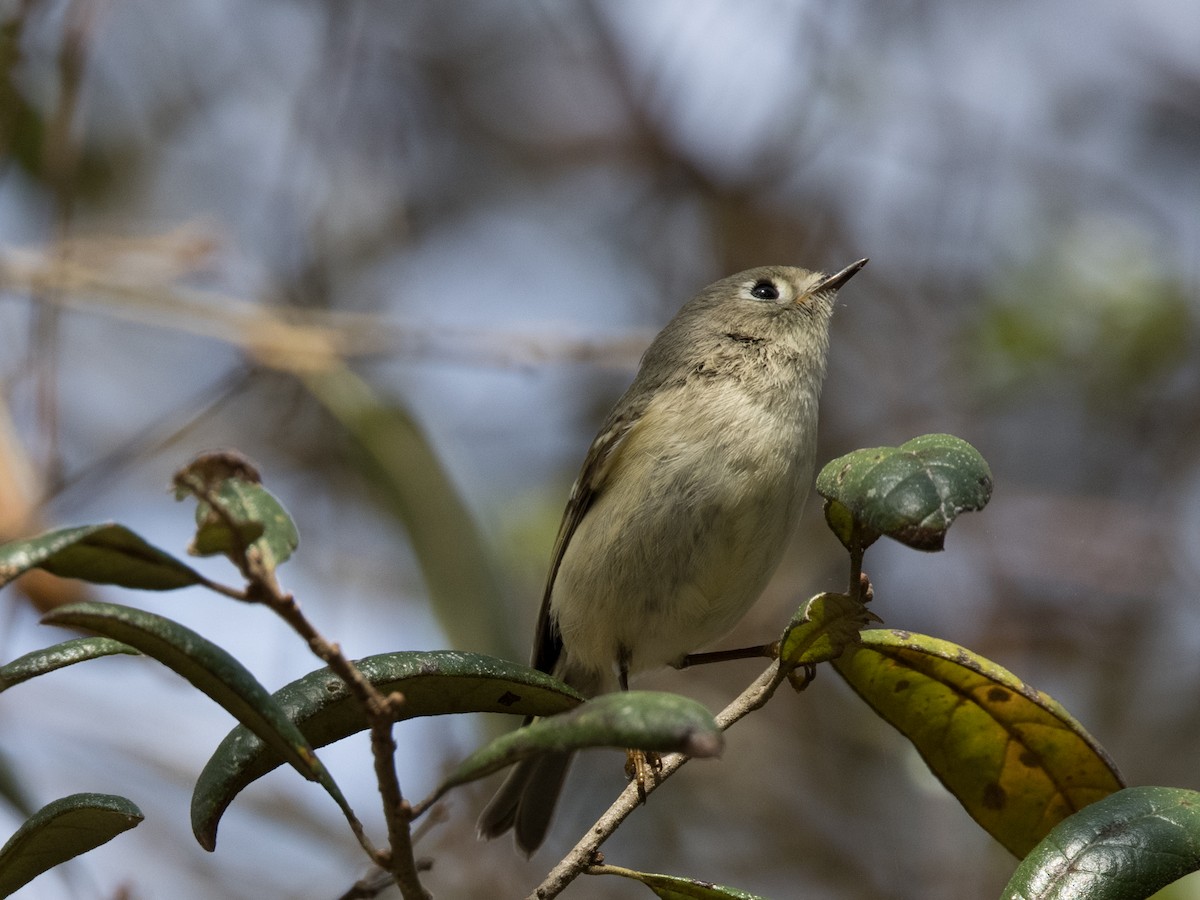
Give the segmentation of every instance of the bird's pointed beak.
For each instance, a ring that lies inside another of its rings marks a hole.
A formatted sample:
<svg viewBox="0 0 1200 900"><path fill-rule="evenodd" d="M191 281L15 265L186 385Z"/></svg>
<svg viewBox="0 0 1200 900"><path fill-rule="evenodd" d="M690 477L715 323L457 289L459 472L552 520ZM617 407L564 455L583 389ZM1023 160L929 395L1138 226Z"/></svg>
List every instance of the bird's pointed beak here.
<svg viewBox="0 0 1200 900"><path fill-rule="evenodd" d="M820 281L809 291L809 295L824 291L835 291L839 289L852 277L867 264L868 259L864 258L853 263L835 274L827 276Z"/></svg>

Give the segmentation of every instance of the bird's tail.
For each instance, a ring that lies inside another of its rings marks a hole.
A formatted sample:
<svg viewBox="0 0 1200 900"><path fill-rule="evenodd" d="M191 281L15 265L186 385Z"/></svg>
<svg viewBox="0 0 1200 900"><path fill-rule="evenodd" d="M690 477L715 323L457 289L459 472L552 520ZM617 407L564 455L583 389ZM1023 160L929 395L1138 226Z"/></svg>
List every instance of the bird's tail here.
<svg viewBox="0 0 1200 900"><path fill-rule="evenodd" d="M574 753L551 752L518 762L480 816L477 826L479 837L490 840L512 829L517 847L529 857L542 843L546 835ZM612 675L573 666L568 655L564 654L553 674L588 698L615 687Z"/></svg>
<svg viewBox="0 0 1200 900"><path fill-rule="evenodd" d="M479 818L478 831L481 838L492 839L512 829L517 847L528 856L540 846L545 837L573 755L569 753L548 753L519 762L508 775Z"/></svg>

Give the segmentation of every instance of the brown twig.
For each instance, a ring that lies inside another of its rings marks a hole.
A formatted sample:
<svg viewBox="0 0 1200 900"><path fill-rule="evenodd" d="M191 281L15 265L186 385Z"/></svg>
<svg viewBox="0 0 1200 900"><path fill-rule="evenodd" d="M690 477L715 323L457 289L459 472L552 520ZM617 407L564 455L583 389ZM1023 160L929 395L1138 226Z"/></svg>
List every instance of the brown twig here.
<svg viewBox="0 0 1200 900"><path fill-rule="evenodd" d="M342 652L338 645L325 639L304 615L294 597L280 590L274 574L257 564L252 547L248 554L252 583L260 589L250 595L269 606L305 640L310 648L346 685L365 710L370 725L372 753L387 826L390 851L373 853L373 860L391 873L405 900L424 900L428 895L419 881L409 825L413 812L403 797L395 767L396 746L392 733L393 722L404 702L402 693L382 694Z"/></svg>
<svg viewBox="0 0 1200 900"><path fill-rule="evenodd" d="M403 797L395 767L396 746L392 733L394 721L405 701L399 691L384 695L365 677L360 669L343 654L339 645L326 639L305 616L294 596L281 588L272 567L266 563L260 549L256 545L243 546L235 542L229 551L229 557L246 579L248 587L240 593L216 584L208 585L222 594L249 602L262 603L284 620L307 644L312 652L340 678L363 708L370 724L372 753L388 831L389 850L381 851L374 848L358 818L346 803L338 802L353 832L374 863L387 869L406 900L425 900L429 896L420 883L409 825L413 817L412 809ZM176 482L206 504L232 534L238 534L237 524L211 487L199 476L185 471L176 477Z"/></svg>

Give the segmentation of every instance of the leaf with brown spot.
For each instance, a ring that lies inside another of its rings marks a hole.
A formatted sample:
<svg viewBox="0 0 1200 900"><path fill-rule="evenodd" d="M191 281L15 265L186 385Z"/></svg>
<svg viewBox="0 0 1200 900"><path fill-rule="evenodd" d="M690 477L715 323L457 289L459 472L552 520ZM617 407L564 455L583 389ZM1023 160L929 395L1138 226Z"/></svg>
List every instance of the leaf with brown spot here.
<svg viewBox="0 0 1200 900"><path fill-rule="evenodd" d="M950 642L902 631L871 629L860 633L860 643L849 647L831 664L874 710L909 739L938 778L972 816L992 836L1018 857L1024 857L1060 820L1124 787L1120 776L1100 745L1055 700L1027 685L1000 666Z"/></svg>

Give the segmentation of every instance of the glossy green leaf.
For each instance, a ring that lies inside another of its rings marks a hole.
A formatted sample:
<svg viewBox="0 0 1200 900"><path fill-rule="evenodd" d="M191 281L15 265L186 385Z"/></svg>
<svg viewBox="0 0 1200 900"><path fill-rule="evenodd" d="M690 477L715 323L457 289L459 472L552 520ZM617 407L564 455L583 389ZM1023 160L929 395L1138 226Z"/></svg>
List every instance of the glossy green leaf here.
<svg viewBox="0 0 1200 900"><path fill-rule="evenodd" d="M258 471L241 455L227 451L200 456L174 476L177 498L189 494L197 499L196 520L198 530L188 551L198 556L225 555L238 565L246 552L254 547L268 571L272 571L290 557L299 544L299 534L294 522L279 501L261 485Z"/></svg>
<svg viewBox="0 0 1200 900"><path fill-rule="evenodd" d="M872 621L879 619L860 602L846 594L822 593L811 598L793 617L786 629L780 643L780 662L792 665L811 665L831 660L841 655L847 646L858 642L859 631Z"/></svg>
<svg viewBox="0 0 1200 900"><path fill-rule="evenodd" d="M1065 817L1122 788L1121 777L1099 744L1053 699L1027 685L996 664L950 642L902 631L875 629L860 633L861 644L849 647L832 665L865 701L910 740L938 778L984 829L1014 854L1021 858Z"/></svg>
<svg viewBox="0 0 1200 900"><path fill-rule="evenodd" d="M1141 900L1200 867L1200 793L1179 788L1137 787L1119 791L1081 810L1058 824L1023 860L1004 891L1003 900L1073 900L1085 897L1089 900Z"/></svg>
<svg viewBox="0 0 1200 900"><path fill-rule="evenodd" d="M603 694L565 713L541 719L492 741L468 757L438 788L438 797L452 787L484 777L524 758L547 752L566 752L593 747L633 748L659 752L679 752L694 757L717 756L723 747L723 736L710 713L704 706L689 698L665 692L628 691Z"/></svg>
<svg viewBox="0 0 1200 900"><path fill-rule="evenodd" d="M26 654L0 667L0 691L34 677L80 662L116 654L138 655L138 651L127 644L107 637L83 637L64 642Z"/></svg>
<svg viewBox="0 0 1200 900"><path fill-rule="evenodd" d="M879 536L887 536L920 550L942 550L947 529L962 511L983 509L991 495L992 483L991 471L980 454L969 443L947 434L934 434L917 437L900 446L857 450L828 463L817 478L817 490L826 500L825 512L828 524L846 547L851 547L855 528L864 548Z"/></svg>
<svg viewBox="0 0 1200 900"><path fill-rule="evenodd" d="M148 543L124 526L113 523L60 529L31 539L12 542L0 547L0 588L30 569L40 568L62 577L143 590L170 590L203 583L204 579L187 565Z"/></svg>
<svg viewBox="0 0 1200 900"><path fill-rule="evenodd" d="M308 779L321 780L325 773L303 736L266 690L245 667L226 651L195 632L169 619L145 611L108 603L88 602L61 607L44 616L43 622L89 630L129 645L157 660L185 678L259 736Z"/></svg>
<svg viewBox="0 0 1200 900"><path fill-rule="evenodd" d="M453 651L394 652L370 657L355 662L365 678L384 694L403 693L405 702L398 720L423 716L476 712L506 713L524 716L550 716L578 705L584 699L570 687L536 670L492 657ZM281 764L280 756L247 728L239 725L223 740L197 780L192 801L192 828L202 846L211 849L215 846L217 826L226 808L243 788ZM365 713L342 680L324 667L281 688L272 696L282 711L299 728L312 747L318 748L369 728Z"/></svg>
<svg viewBox="0 0 1200 900"><path fill-rule="evenodd" d="M645 885L661 900L766 900L764 898L736 889L688 878L641 872L611 865L600 865L589 868L589 874L598 875L616 875L640 882Z"/></svg>
<svg viewBox="0 0 1200 900"><path fill-rule="evenodd" d="M102 845L121 833L134 827L143 820L143 814L131 801L119 796L90 793L82 793L65 797L48 804L28 819L0 850L0 897L7 897L44 872L83 853Z"/></svg>

